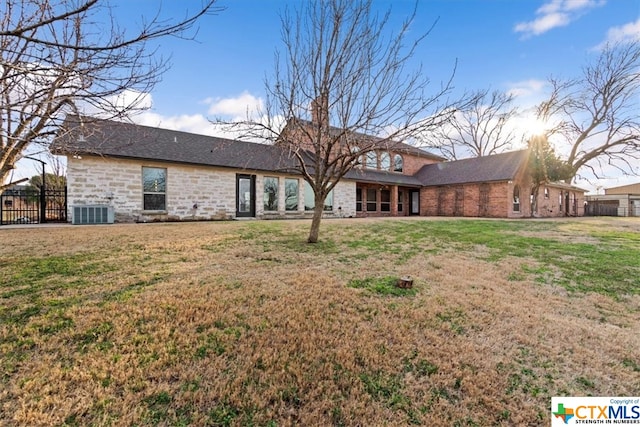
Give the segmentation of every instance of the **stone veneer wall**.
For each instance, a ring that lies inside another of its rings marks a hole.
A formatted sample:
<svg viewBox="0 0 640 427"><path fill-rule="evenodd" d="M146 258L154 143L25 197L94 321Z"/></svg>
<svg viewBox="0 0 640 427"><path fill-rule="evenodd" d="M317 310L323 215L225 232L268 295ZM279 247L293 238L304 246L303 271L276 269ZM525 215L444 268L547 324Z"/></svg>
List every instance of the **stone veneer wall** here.
<svg viewBox="0 0 640 427"><path fill-rule="evenodd" d="M236 204L236 173L251 174L256 175L256 218L276 217L286 218L311 216L311 212L305 212L303 200L304 192L303 180L299 176L299 208L297 212L284 211L284 179L291 176L251 171L238 171L229 169L110 158L83 155L82 158L67 157L69 218L71 218L73 205L110 205L114 207L116 222L146 221L191 220L230 219L235 218ZM166 212L144 212L142 204L142 166L167 168ZM355 216L355 182L341 181L334 190L334 212L327 212L326 216ZM267 213L263 212L263 176L275 176L279 178L279 206L282 210Z"/></svg>

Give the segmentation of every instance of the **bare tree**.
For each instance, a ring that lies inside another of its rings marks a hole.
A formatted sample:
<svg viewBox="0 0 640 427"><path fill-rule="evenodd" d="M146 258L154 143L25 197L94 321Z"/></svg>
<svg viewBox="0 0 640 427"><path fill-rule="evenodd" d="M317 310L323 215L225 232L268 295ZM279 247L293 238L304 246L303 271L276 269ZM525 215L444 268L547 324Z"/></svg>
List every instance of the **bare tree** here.
<svg viewBox="0 0 640 427"><path fill-rule="evenodd" d="M639 175L638 161L640 154L640 41L606 45L594 62L584 67L582 77L571 80L550 79L552 90L549 98L538 106L538 117L554 126L547 136L560 141L566 149L561 149L562 145L558 145L560 151L567 151L566 160L571 168L570 180L575 177L582 168L588 168L597 179L603 176L603 166L613 167L624 174Z"/></svg>
<svg viewBox="0 0 640 427"><path fill-rule="evenodd" d="M450 89L451 81L443 83L431 93L427 93L429 81L420 66L410 70L410 63L419 45L431 29L413 41L406 40L415 15L415 9L393 36L388 29L390 11L380 15L375 14L370 0L325 0L305 3L292 11L287 9L281 16L284 53L276 53L276 65L273 81L266 80L267 97L263 121L249 120L241 125L250 127L253 135L269 138L297 160L289 172L300 173L314 192L314 208L308 243L317 242L326 197L346 173L359 164L362 157L375 150L391 150L401 141L406 141L424 131L440 124L453 110L442 104ZM282 117L287 125L281 130Z"/></svg>
<svg viewBox="0 0 640 427"><path fill-rule="evenodd" d="M221 10L214 6L215 0L204 0L193 14L187 13L183 20L169 21L160 18L160 10L134 32L119 27L108 2L95 0L5 0L0 7L0 123L0 190L16 162L30 145L39 144L48 145L54 132L59 133L65 114L78 112L100 114L105 118L121 118L140 108L138 98L123 103L121 97L125 91L142 96L150 91L169 67L166 58L158 57L150 42L168 36L191 38L194 34L189 34L200 17Z"/></svg>
<svg viewBox="0 0 640 427"><path fill-rule="evenodd" d="M482 90L470 95L468 104L456 112L444 126L437 127L423 136L423 140L426 145L437 149L442 156L450 160L456 160L464 158L486 156L496 154L511 149L516 136L515 129L510 125L510 121L516 117L518 113L517 107L513 106L513 96L499 91Z"/></svg>

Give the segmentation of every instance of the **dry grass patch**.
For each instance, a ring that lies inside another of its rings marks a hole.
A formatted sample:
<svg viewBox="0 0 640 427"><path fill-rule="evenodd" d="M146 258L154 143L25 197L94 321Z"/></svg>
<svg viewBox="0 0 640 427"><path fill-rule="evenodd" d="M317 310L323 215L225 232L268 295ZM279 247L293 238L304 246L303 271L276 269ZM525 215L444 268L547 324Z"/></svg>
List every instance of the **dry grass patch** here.
<svg viewBox="0 0 640 427"><path fill-rule="evenodd" d="M0 424L63 425L445 425L548 425L551 395L634 395L640 388L640 310L638 264L625 266L625 255L639 250L637 232L615 222L608 227L586 221L339 221L326 221L319 245L304 244L307 222L235 222L8 230L0 232L0 355ZM609 266L630 279L609 288L595 270L581 276L566 258L581 255L581 268L604 259L618 258L623 262ZM390 278L408 274L416 280L412 291L387 292ZM571 234L596 240L572 243Z"/></svg>

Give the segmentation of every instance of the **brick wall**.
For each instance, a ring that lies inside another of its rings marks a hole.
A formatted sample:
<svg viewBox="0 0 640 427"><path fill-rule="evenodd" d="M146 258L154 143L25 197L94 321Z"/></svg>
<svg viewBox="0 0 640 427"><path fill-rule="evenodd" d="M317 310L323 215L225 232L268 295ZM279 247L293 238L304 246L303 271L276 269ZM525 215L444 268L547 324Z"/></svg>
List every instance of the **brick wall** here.
<svg viewBox="0 0 640 427"><path fill-rule="evenodd" d="M421 215L428 216L457 216L480 217L523 218L531 217L531 185L528 180L513 182L475 183L459 185L424 187L420 195ZM578 191L542 185L539 191L537 213L532 216L541 217L584 216L584 194ZM517 184L520 188L520 199L519 210L514 210L514 189ZM567 194L569 198L569 207L567 212Z"/></svg>

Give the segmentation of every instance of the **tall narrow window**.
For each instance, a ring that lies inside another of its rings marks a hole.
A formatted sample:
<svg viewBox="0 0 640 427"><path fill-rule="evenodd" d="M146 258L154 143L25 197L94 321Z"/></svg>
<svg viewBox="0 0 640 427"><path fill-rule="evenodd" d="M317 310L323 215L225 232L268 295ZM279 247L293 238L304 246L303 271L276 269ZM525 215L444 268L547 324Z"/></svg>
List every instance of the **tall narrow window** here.
<svg viewBox="0 0 640 427"><path fill-rule="evenodd" d="M397 210L399 212L403 212L404 199L404 195L403 191L399 190L398 191Z"/></svg>
<svg viewBox="0 0 640 427"><path fill-rule="evenodd" d="M544 189L544 197L545 199L549 199L549 190L546 186Z"/></svg>
<svg viewBox="0 0 640 427"><path fill-rule="evenodd" d="M306 181L304 181L304 205L305 211L310 211L314 210L315 206L315 194L310 184ZM328 211L333 211L333 190L331 190L326 197L324 203L323 210Z"/></svg>
<svg viewBox="0 0 640 427"><path fill-rule="evenodd" d="M391 165L391 161L390 156L388 152L381 152L379 157L380 159L380 169L386 171L390 170Z"/></svg>
<svg viewBox="0 0 640 427"><path fill-rule="evenodd" d="M393 167L393 171L396 172L403 172L403 159L401 155L397 154L395 155L394 156Z"/></svg>
<svg viewBox="0 0 640 427"><path fill-rule="evenodd" d="M363 160L362 156L360 155L359 155L355 157L353 162L354 166L362 166ZM356 146L352 146L350 152L355 155L359 154L360 148Z"/></svg>
<svg viewBox="0 0 640 427"><path fill-rule="evenodd" d="M298 179L285 178L285 211L294 211L298 210Z"/></svg>
<svg viewBox="0 0 640 427"><path fill-rule="evenodd" d="M365 156L366 158L365 163L366 161L365 167L374 169L377 168L377 153L374 151L368 151Z"/></svg>
<svg viewBox="0 0 640 427"><path fill-rule="evenodd" d="M361 188L357 188L356 191L356 211L361 213L363 205L362 204L362 190Z"/></svg>
<svg viewBox="0 0 640 427"><path fill-rule="evenodd" d="M377 190L375 189L367 189L367 194L366 192L367 199L366 203L367 211L377 211Z"/></svg>
<svg viewBox="0 0 640 427"><path fill-rule="evenodd" d="M264 177L264 211L278 211L278 193L279 179L276 177Z"/></svg>
<svg viewBox="0 0 640 427"><path fill-rule="evenodd" d="M391 198L391 194L390 190L382 189L384 190L381 190L380 210L383 212L389 212L391 203L390 204Z"/></svg>
<svg viewBox="0 0 640 427"><path fill-rule="evenodd" d="M520 191L519 186L515 185L513 191L513 211L516 212L520 212Z"/></svg>
<svg viewBox="0 0 640 427"><path fill-rule="evenodd" d="M166 210L166 184L167 168L142 167L143 193L143 210L150 211L161 211Z"/></svg>
<svg viewBox="0 0 640 427"><path fill-rule="evenodd" d="M559 198L559 209L561 213L563 210L563 196L562 191L560 191Z"/></svg>

